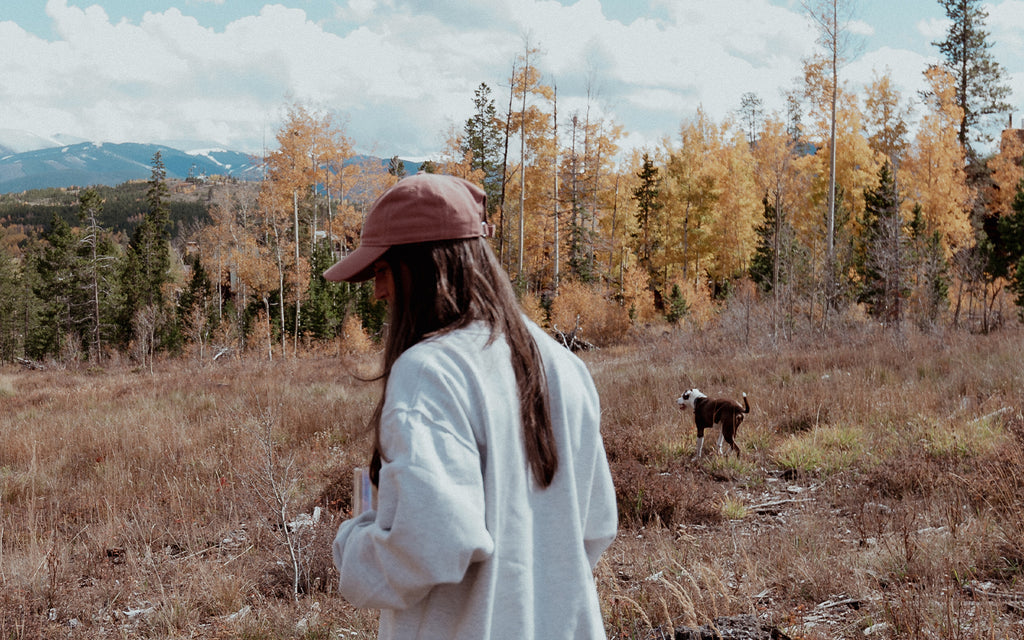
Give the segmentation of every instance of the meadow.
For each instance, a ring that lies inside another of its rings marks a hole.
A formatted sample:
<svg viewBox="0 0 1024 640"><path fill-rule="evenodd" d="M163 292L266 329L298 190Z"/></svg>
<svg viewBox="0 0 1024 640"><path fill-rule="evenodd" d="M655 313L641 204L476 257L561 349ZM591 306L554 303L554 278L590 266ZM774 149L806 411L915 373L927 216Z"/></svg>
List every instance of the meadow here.
<svg viewBox="0 0 1024 640"><path fill-rule="evenodd" d="M600 390L605 441L619 499L620 533L595 572L609 638L671 638L673 629L709 624L725 616L751 615L793 638L1024 638L1024 329L1013 322L986 336L951 330L887 330L863 320L836 322L829 331L809 328L781 340L757 329L758 309L753 322L726 316L711 329L650 327L621 344L582 353ZM376 613L352 609L335 591L329 544L350 507L351 469L366 462L368 440L364 426L379 392L372 376L376 355L345 353L338 344L287 359L188 357L156 362L151 371L120 360L98 367L49 365L39 370L7 365L0 373L0 638L179 638L314 639L375 637ZM752 410L738 433L742 458L709 455L692 462L695 437L691 414L678 411L673 399L694 385L713 397L748 394Z"/></svg>

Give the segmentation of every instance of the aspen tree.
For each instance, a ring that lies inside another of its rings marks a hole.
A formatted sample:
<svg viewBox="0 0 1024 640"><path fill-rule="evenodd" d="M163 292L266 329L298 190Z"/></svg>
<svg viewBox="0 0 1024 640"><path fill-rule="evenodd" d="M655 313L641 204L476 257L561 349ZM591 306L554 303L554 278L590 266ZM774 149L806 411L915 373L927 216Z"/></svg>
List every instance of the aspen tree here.
<svg viewBox="0 0 1024 640"><path fill-rule="evenodd" d="M866 89L864 112L864 126L870 148L889 162L895 184L899 182L898 175L903 156L909 146L909 127L908 122L911 112L910 106L903 103L901 93L893 85L889 74L880 75L876 73Z"/></svg>
<svg viewBox="0 0 1024 640"><path fill-rule="evenodd" d="M802 0L803 7L819 30L819 43L825 48L828 69L830 73L830 82L826 85L829 96L830 110L829 163L827 201L826 266L827 287L826 298L830 300L836 297L835 266L836 166L836 126L839 85L839 67L851 46L849 26L855 4L852 0Z"/></svg>
<svg viewBox="0 0 1024 640"><path fill-rule="evenodd" d="M939 232L945 257L950 258L959 249L969 246L972 242L972 233L967 209L971 196L965 169L965 151L958 141L958 132L963 113L956 101L954 76L940 67L930 67L925 73L930 89L929 112L922 117L917 133L908 151L902 174L903 190L911 207L916 203L921 205L923 218L929 227Z"/></svg>

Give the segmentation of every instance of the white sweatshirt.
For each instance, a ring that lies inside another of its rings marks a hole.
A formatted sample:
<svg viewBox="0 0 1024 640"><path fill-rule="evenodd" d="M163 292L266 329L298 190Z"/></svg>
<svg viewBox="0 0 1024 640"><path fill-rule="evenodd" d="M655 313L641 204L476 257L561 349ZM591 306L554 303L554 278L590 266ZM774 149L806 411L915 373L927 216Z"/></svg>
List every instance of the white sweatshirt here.
<svg viewBox="0 0 1024 640"><path fill-rule="evenodd" d="M615 537L617 522L615 494L599 430L599 400L591 378L582 362L530 322L530 328L544 361L560 464L550 487L542 490L534 480L523 446L516 386L507 343L501 338L485 348L489 330L480 323L419 343L402 354L393 367L387 388L381 427L381 444L386 460L381 467L377 509L342 523L333 544L334 562L340 573L340 593L356 607L381 609L379 638L470 639L605 638L605 634L592 569Z"/></svg>

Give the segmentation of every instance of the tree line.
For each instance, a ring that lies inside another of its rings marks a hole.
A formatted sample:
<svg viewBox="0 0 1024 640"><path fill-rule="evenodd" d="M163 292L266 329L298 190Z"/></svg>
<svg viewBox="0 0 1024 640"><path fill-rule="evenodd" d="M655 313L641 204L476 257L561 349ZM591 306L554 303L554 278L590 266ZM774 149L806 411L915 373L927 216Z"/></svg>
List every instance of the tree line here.
<svg viewBox="0 0 1024 640"><path fill-rule="evenodd" d="M1005 318L1008 293L1024 308L1024 136L1020 130L1004 129L997 153L981 154L990 120L1009 111L1001 68L991 57L984 11L976 0L942 0L951 24L945 40L935 43L945 62L923 70L929 88L918 99L900 94L887 74L877 74L860 96L841 81L841 0L821 0L807 6L821 27L824 54L805 60L802 75L786 93L786 111L766 113L759 95L746 93L734 113L717 122L701 109L654 147L620 152L624 129L609 118L592 86L582 106L560 110L557 83L542 74L543 51L528 39L512 63L501 105L486 82L474 92L472 116L447 132L443 153L420 168L472 179L487 191L487 217L497 228L493 246L531 313L545 320L574 300L577 329L600 314L617 316L616 327L655 321L679 322L708 313L738 290L754 288L770 308L772 333L785 337L799 321L822 326L855 307L888 326L951 324L988 332ZM319 273L356 246L364 213L375 197L405 174L397 155L385 167L351 162L355 146L333 115L298 103L290 105L257 189L207 204L205 224L170 235L166 176L158 153L129 239L115 233L106 217L109 204L96 188L82 191L76 204L77 226L54 214L51 227L0 253L0 358L74 357L96 359L117 350L149 363L157 353L195 350L201 357L247 347L277 358L320 340L361 340L378 334L385 314L369 287L325 282ZM916 132L910 133L915 108L920 109Z"/></svg>

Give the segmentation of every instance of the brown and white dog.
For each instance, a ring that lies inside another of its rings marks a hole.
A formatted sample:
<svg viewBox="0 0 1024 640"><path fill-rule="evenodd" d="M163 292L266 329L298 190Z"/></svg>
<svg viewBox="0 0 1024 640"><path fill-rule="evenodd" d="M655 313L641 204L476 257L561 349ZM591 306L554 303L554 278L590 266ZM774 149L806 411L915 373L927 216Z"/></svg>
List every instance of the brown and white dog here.
<svg viewBox="0 0 1024 640"><path fill-rule="evenodd" d="M730 451L735 450L738 459L741 451L734 441L736 433L746 414L750 411L746 393L743 393L743 407L731 400L725 399L710 399L703 393L695 388L684 392L676 401L680 409L685 411L687 406L693 409L697 433L697 442L696 453L693 459L697 461L701 456L705 429L719 427L718 452L722 454L723 441L729 444Z"/></svg>

